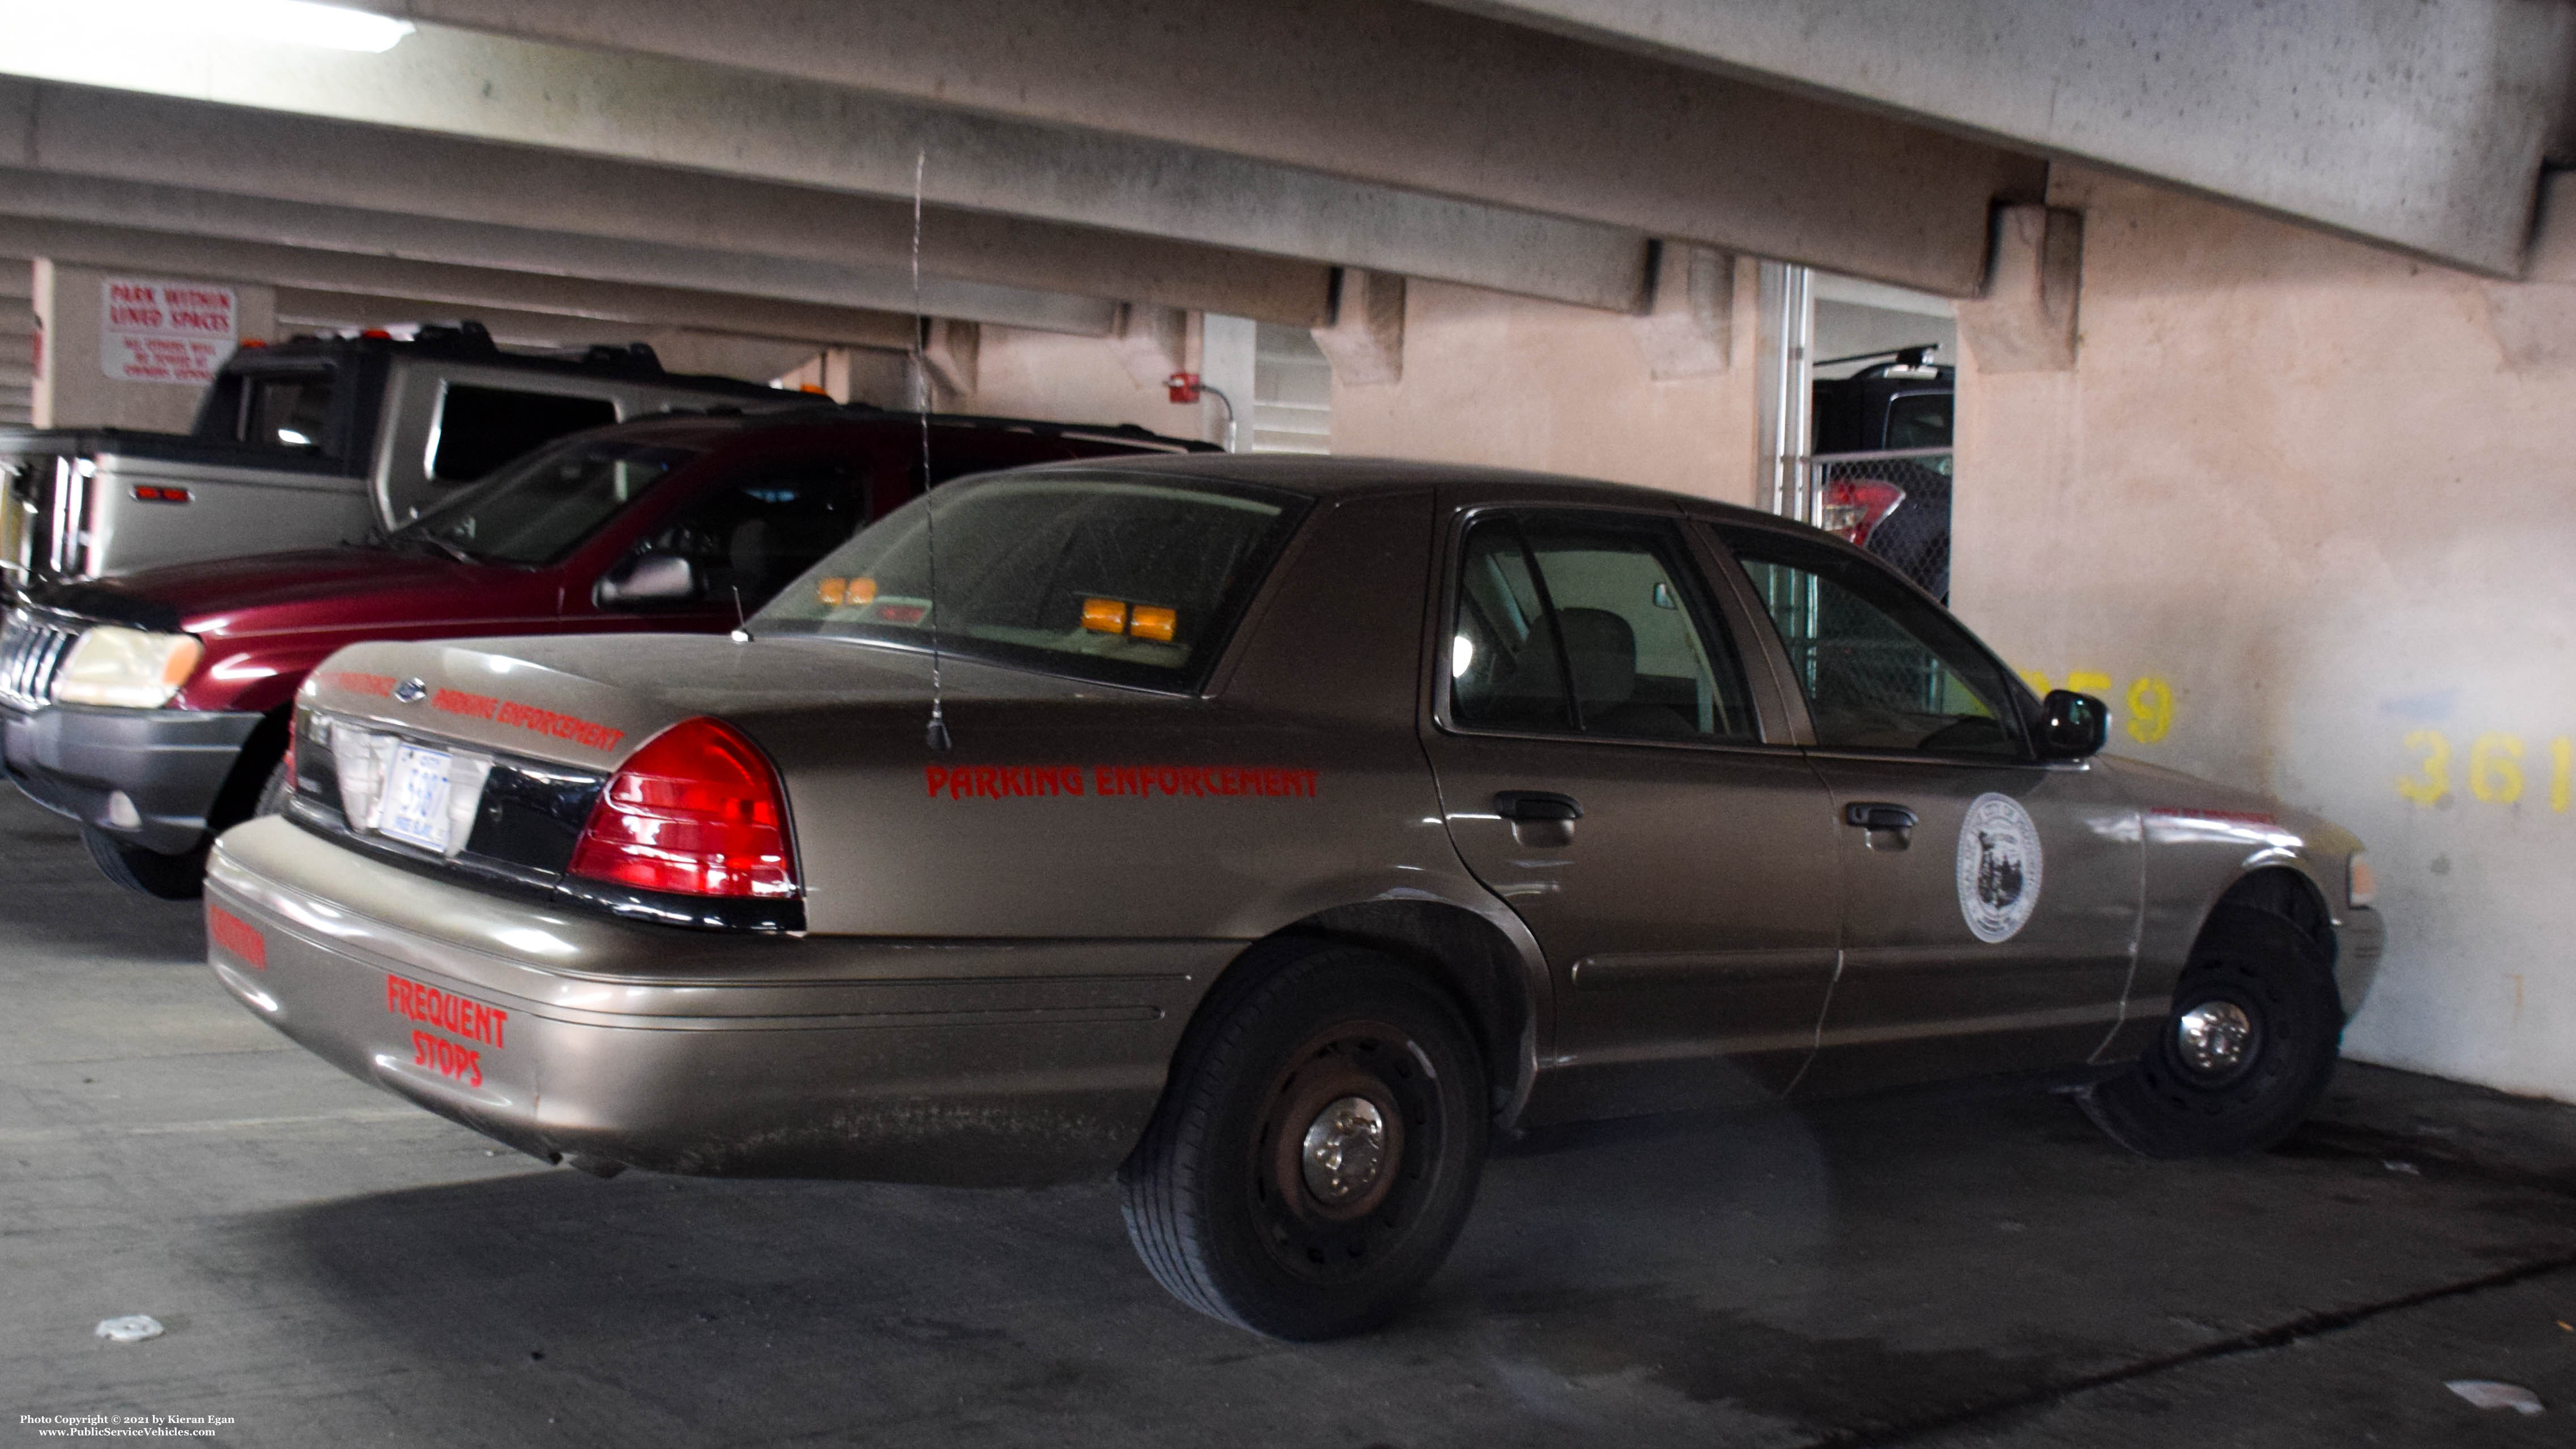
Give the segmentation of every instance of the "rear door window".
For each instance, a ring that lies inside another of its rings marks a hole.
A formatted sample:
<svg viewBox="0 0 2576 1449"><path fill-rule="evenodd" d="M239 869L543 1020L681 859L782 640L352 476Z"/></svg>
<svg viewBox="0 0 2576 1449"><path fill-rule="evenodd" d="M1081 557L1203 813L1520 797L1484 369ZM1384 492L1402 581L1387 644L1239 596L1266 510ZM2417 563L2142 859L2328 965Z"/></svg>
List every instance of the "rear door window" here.
<svg viewBox="0 0 2576 1449"><path fill-rule="evenodd" d="M450 383L445 386L429 440L429 474L435 482L453 484L480 480L503 464L565 434L617 421L616 405L607 398Z"/></svg>
<svg viewBox="0 0 2576 1449"><path fill-rule="evenodd" d="M1669 520L1621 513L1532 511L1480 515L1466 534L1449 647L1450 721L1461 728L1674 741L1751 743L1759 735L1738 657L1702 595L1679 528Z"/></svg>

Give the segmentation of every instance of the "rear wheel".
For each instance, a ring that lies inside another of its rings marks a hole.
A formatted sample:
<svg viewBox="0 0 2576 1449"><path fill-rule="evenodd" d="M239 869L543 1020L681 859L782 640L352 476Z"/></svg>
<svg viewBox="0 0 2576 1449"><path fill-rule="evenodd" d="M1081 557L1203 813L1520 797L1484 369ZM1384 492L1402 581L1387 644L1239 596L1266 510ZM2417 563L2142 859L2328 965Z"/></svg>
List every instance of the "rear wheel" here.
<svg viewBox="0 0 2576 1449"><path fill-rule="evenodd" d="M1358 947L1302 943L1236 967L1185 1039L1156 1117L1120 1174L1129 1236L1156 1279L1190 1306L1256 1332L1292 1340L1326 1339L1365 1330L1385 1320L1438 1269L1467 1217L1489 1135L1485 1072L1462 1013L1441 989L1388 956Z"/></svg>
<svg viewBox="0 0 2576 1449"><path fill-rule="evenodd" d="M2343 1018L2329 963L2307 933L2279 915L2238 907L2216 910L2176 985L2170 1012L2153 1042L2127 1073L2090 1088L2077 1098L2092 1121L2116 1141L2146 1156L2165 1158L2249 1152L2271 1147L2297 1127L2327 1090L2337 1059Z"/></svg>
<svg viewBox="0 0 2576 1449"><path fill-rule="evenodd" d="M95 863L110 880L126 889L164 900L197 899L202 893L206 853L204 846L183 855L165 855L123 841L96 827L82 826L83 841Z"/></svg>

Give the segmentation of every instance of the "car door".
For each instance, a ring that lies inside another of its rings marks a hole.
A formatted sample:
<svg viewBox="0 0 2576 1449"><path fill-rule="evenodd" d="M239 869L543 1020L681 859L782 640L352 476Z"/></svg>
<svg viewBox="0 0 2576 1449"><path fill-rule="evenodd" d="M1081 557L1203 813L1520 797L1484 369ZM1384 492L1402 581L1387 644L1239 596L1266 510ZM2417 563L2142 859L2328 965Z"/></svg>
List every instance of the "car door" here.
<svg viewBox="0 0 2576 1449"><path fill-rule="evenodd" d="M1858 1091L1905 1082L2042 1068L2085 1061L2116 1023L2138 931L2142 858L2138 817L2106 772L2085 762L2038 763L2027 748L2027 701L2003 665L1932 601L1873 558L1787 529L1735 525L1720 530L1747 590L1774 628L1770 644L1808 705L1815 768L1833 798L1843 889L1842 961L1815 1059L1799 1086L1801 1095Z"/></svg>
<svg viewBox="0 0 2576 1449"><path fill-rule="evenodd" d="M1488 509L1460 518L1452 535L1427 743L1451 836L1469 869L1524 919L1546 956L1553 985L1553 1027L1541 1044L1545 1071L1528 1110L1532 1120L1566 1120L1767 1098L1785 1090L1809 1055L1834 966L1838 905L1830 812L1820 783L1795 746L1764 721L1735 641L1748 621L1719 606L1677 515L1658 511L1534 506Z"/></svg>

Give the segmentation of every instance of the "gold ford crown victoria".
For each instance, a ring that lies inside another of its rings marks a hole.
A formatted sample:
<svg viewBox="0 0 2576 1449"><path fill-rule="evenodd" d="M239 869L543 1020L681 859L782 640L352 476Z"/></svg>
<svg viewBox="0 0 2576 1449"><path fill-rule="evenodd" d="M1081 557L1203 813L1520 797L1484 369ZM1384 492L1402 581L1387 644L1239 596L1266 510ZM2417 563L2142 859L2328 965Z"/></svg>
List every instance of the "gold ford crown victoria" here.
<svg viewBox="0 0 2576 1449"><path fill-rule="evenodd" d="M2254 1149L2286 1134L2322 1093L2382 939L2357 841L2336 826L2187 776L2102 756L2102 704L2064 691L2041 700L1931 599L1868 556L1810 529L1688 497L1563 479L1397 463L1182 457L1051 466L952 483L850 539L734 634L365 644L340 651L302 689L288 812L230 830L213 853L206 900L212 969L251 1010L342 1069L529 1153L590 1168L1018 1184L1117 1171L1133 1242L1158 1279L1193 1307L1267 1334L1312 1339L1372 1325L1435 1272L1468 1211L1490 1134L1529 1125L2012 1073L2070 1088L2114 1138L2156 1156Z"/></svg>

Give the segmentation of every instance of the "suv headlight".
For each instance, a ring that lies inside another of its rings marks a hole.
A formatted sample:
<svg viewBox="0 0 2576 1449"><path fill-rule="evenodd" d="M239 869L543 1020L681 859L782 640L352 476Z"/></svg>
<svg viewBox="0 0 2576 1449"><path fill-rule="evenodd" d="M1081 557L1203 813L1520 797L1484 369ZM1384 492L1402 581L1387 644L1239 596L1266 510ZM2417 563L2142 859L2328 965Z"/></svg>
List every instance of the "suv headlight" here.
<svg viewBox="0 0 2576 1449"><path fill-rule="evenodd" d="M153 632L100 624L85 631L69 653L51 691L58 703L156 708L173 698L195 669L204 652L201 642L192 635Z"/></svg>

